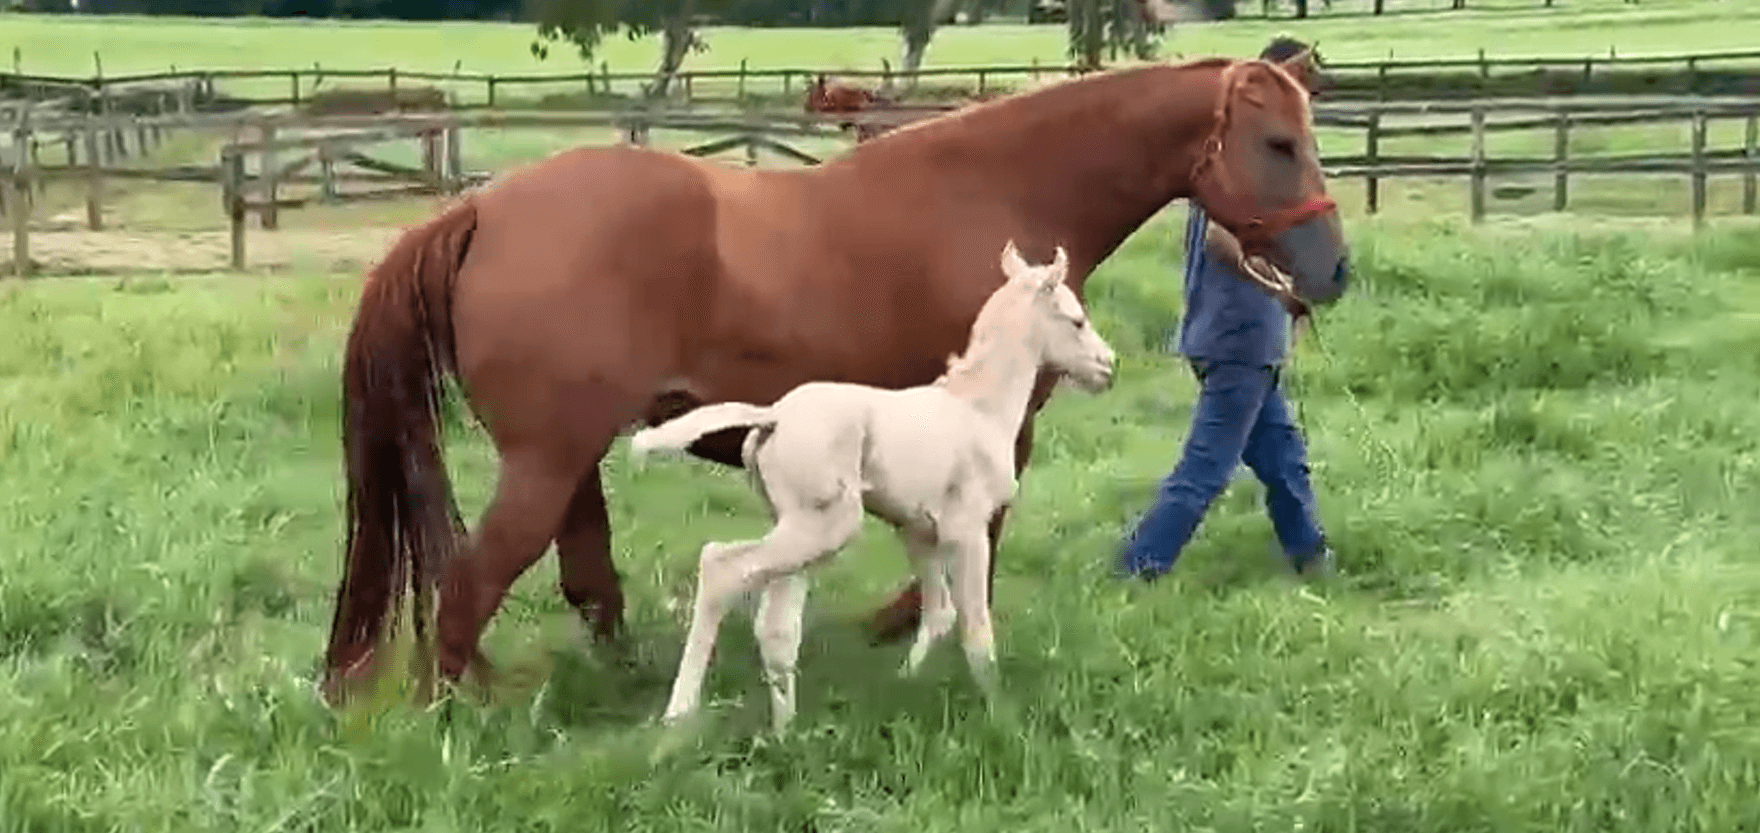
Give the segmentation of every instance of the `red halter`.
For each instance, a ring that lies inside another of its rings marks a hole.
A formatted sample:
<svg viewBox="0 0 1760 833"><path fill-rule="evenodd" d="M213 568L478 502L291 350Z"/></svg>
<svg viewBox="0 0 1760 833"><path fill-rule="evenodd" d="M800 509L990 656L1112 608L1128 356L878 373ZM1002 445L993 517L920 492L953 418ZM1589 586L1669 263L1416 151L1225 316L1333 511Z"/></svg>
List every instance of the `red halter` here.
<svg viewBox="0 0 1760 833"><path fill-rule="evenodd" d="M1325 213L1337 211L1337 202L1323 194L1310 197L1295 205L1266 212L1257 210L1252 201L1239 193L1221 160L1223 138L1229 126L1235 94L1246 78L1239 70L1249 64L1261 61L1237 62L1223 70L1222 90L1212 131L1205 141L1204 153L1194 164L1190 177L1191 183L1207 213L1237 238L1248 254L1266 249L1274 238L1286 231Z"/></svg>

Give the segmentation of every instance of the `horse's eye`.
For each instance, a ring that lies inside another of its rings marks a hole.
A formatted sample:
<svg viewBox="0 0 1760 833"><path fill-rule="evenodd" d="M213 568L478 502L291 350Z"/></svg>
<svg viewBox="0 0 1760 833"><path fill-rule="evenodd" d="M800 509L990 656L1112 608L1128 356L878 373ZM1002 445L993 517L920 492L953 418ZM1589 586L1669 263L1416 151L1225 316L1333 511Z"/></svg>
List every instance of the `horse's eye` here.
<svg viewBox="0 0 1760 833"><path fill-rule="evenodd" d="M1274 152L1287 157L1294 158L1295 154L1295 146L1294 141L1286 138L1274 138L1267 141L1268 145Z"/></svg>

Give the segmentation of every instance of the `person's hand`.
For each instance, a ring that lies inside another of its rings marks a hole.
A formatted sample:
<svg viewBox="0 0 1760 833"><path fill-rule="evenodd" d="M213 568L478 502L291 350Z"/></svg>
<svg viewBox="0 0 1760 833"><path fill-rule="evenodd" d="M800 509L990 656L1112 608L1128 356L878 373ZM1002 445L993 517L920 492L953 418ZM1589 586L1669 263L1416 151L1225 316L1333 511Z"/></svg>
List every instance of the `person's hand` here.
<svg viewBox="0 0 1760 833"><path fill-rule="evenodd" d="M1291 316L1298 321L1310 315L1312 310L1295 292L1292 281L1274 266L1260 256L1253 256L1246 259L1244 263L1247 269L1280 303Z"/></svg>

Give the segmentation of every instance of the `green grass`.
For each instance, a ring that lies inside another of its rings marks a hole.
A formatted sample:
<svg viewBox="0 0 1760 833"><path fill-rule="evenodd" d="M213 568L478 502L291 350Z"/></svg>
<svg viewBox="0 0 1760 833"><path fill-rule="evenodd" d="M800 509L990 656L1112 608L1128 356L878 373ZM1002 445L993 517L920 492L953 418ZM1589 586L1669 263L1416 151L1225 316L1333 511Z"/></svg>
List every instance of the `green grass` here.
<svg viewBox="0 0 1760 833"><path fill-rule="evenodd" d="M518 583L487 641L515 681L491 706L439 715L398 710L341 721L316 706L305 687L324 638L339 552L338 356L358 286L355 276L40 281L0 287L0 685L0 831L401 830L1028 830L1727 831L1760 827L1760 552L1760 271L1756 227L1732 223L1695 238L1672 222L1637 231L1550 218L1467 229L1449 220L1352 222L1363 276L1296 359L1291 385L1309 436L1321 511L1341 551L1342 582L1321 594L1302 594L1276 577L1256 485L1241 483L1220 501L1171 578L1150 588L1119 588L1102 579L1114 543L1179 452L1194 386L1178 361L1155 350L1179 314L1175 213L1138 234L1089 283L1095 318L1122 355L1120 387L1097 399L1066 393L1051 403L1000 559L997 606L1002 671L1020 723L987 724L956 651L943 646L918 682L892 679L903 648L867 648L850 624L891 590L906 568L896 544L875 525L843 560L821 571L810 603L797 734L777 742L759 736L767 711L745 616L731 616L708 687L713 721L699 750L650 766L651 730L676 663L694 554L703 539L763 529L756 502L737 474L681 461L628 472L617 449L609 465L613 517L640 666L615 672L581 651L549 559ZM478 435L455 424L450 460L471 517L492 487L493 461Z"/></svg>

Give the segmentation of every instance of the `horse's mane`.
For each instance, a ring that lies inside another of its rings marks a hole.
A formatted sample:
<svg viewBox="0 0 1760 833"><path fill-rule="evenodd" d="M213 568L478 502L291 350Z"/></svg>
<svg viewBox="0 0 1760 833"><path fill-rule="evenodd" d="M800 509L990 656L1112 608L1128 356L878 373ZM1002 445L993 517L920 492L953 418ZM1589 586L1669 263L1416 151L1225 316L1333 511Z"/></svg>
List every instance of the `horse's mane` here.
<svg viewBox="0 0 1760 833"><path fill-rule="evenodd" d="M1110 69L1078 76L1055 79L1035 89L972 103L931 118L915 120L891 129L885 134L850 151L854 153L864 147L880 146L897 136L908 136L923 131L955 130L974 118L986 118L994 111L1019 111L1040 110L1074 96L1088 96L1093 85L1102 83L1145 80L1179 70L1222 67L1236 62L1234 58L1210 57L1175 63L1153 63Z"/></svg>

